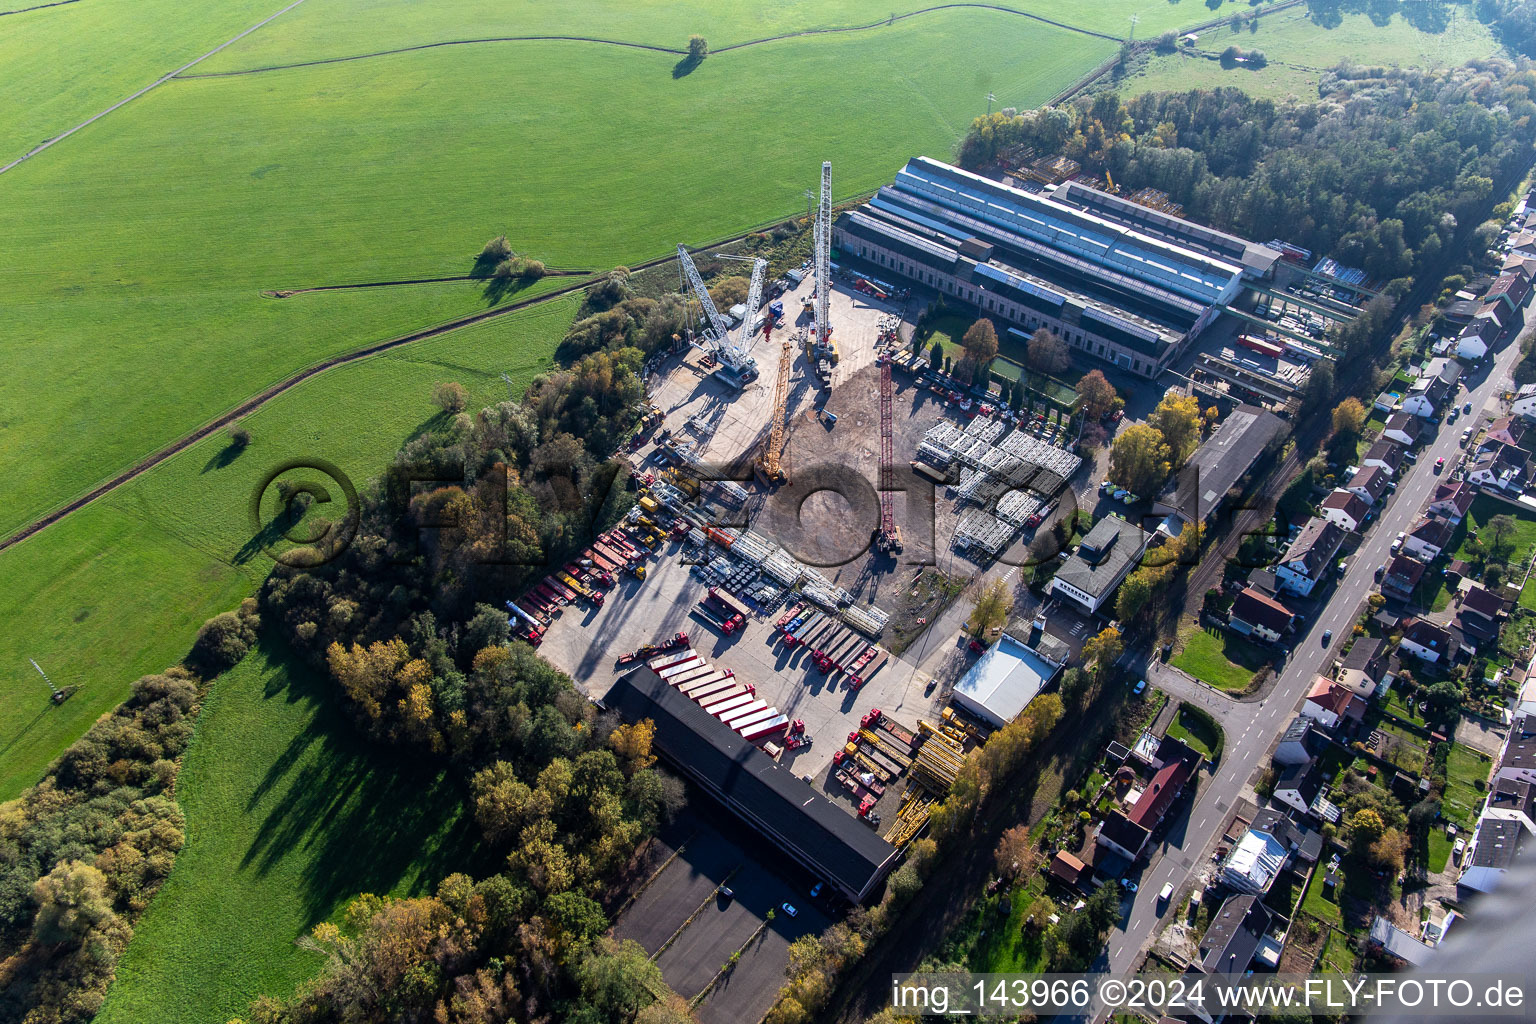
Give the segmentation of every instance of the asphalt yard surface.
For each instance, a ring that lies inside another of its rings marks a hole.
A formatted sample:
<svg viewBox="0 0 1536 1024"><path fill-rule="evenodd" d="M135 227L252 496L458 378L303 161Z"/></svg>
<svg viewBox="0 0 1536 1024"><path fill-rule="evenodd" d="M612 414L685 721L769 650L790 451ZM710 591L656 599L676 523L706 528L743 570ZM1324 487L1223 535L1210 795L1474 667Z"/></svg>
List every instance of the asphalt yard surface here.
<svg viewBox="0 0 1536 1024"><path fill-rule="evenodd" d="M622 912L612 931L618 940L634 939L656 960L668 985L689 1001L708 991L694 1010L703 1024L730 1024L761 1019L784 981L790 943L803 935L821 932L834 921L825 908L808 895L813 882L798 870L778 871L774 852L760 837L720 815L705 822L691 816L668 827L678 841L672 857ZM717 892L722 883L733 891L729 899ZM784 912L784 902L797 908L794 917Z"/></svg>

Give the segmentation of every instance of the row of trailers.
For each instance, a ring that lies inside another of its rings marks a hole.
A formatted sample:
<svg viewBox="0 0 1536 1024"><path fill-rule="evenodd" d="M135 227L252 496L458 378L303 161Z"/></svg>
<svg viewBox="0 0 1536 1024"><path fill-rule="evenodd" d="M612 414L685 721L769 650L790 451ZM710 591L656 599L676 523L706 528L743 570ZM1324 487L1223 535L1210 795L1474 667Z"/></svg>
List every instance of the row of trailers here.
<svg viewBox="0 0 1536 1024"><path fill-rule="evenodd" d="M803 724L756 697L756 687L736 680L731 670L716 668L690 648L652 658L646 664L664 680L745 739L760 746L777 739L787 739L804 730Z"/></svg>
<svg viewBox="0 0 1536 1024"><path fill-rule="evenodd" d="M803 601L791 607L775 624L783 644L788 648L804 647L810 650L810 659L818 671L829 676L843 672L850 689L857 690L889 660L889 653L868 640L858 631L845 624L842 618Z"/></svg>
<svg viewBox="0 0 1536 1024"><path fill-rule="evenodd" d="M536 646L541 642L547 625L566 606L579 603L601 606L605 599L605 591L615 586L620 575L627 573L641 579L645 577L644 560L659 548L661 539L649 529L625 526L612 529L603 534L574 561L551 573L535 584L516 600L506 602L514 617L511 621L524 639Z"/></svg>

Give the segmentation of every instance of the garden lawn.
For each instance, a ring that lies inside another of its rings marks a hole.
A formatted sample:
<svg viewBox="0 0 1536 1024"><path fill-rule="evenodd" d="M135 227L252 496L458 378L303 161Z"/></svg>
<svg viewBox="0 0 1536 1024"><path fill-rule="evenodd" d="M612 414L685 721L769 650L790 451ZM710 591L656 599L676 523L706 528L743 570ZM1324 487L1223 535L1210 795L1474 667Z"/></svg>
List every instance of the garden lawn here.
<svg viewBox="0 0 1536 1024"><path fill-rule="evenodd" d="M1044 892L1043 877L1032 871L1025 884L1017 886L1000 896L988 896L978 901L967 927L968 946L962 954L969 970L980 973L1037 972L1045 969L1045 954L1042 934L1028 933L1020 926L1031 906ZM1011 901L1012 911L1005 916L998 909L1004 899Z"/></svg>
<svg viewBox="0 0 1536 1024"><path fill-rule="evenodd" d="M253 593L273 563L266 554L252 548L248 502L265 475L286 459L319 457L333 462L360 487L382 472L395 451L418 430L442 429L445 419L429 400L433 384L454 379L468 388L472 409L506 399L505 371L522 387L549 362L579 303L573 296L317 375L244 421L254 437L248 449L235 455L223 434L210 438L0 555L0 649L18 653L0 671L0 801L35 782L45 765L103 713L127 697L132 680L181 659L201 622ZM37 657L57 683L83 688L62 705L54 708L24 657Z"/></svg>
<svg viewBox="0 0 1536 1024"><path fill-rule="evenodd" d="M1221 689L1231 691L1241 691L1251 683L1256 671L1267 662L1262 652L1253 644L1238 637L1222 634L1210 629L1196 628L1190 632L1184 640L1183 649L1171 658L1171 664L1197 678Z"/></svg>
<svg viewBox="0 0 1536 1024"><path fill-rule="evenodd" d="M1466 828L1472 826L1486 795L1486 788L1491 762L1487 756L1464 744L1452 744L1447 763L1447 780L1442 802L1442 815Z"/></svg>
<svg viewBox="0 0 1536 1024"><path fill-rule="evenodd" d="M1342 897L1347 877L1342 866L1337 876L1338 884L1331 887L1325 885L1324 880L1328 861L1324 858L1319 861L1302 902L1302 910L1316 918L1336 928L1342 928L1342 910L1338 902Z"/></svg>
<svg viewBox="0 0 1536 1024"><path fill-rule="evenodd" d="M7 487L0 532L9 532L293 371L332 355L488 306L480 283L410 286L263 298L263 290L464 275L485 240L504 230L514 248L557 267L598 270L667 254L680 240L699 244L800 212L820 160L831 159L837 197L857 196L884 183L915 153L947 155L992 90L999 104L1035 107L1114 51L1114 43L995 11L964 9L911 19L877 33L808 36L719 55L682 79L673 79L674 55L572 42L442 48L264 74L171 81L0 178L0 286L9 314L0 320L1 466ZM806 110L829 129L808 137L802 129Z"/></svg>
<svg viewBox="0 0 1536 1024"><path fill-rule="evenodd" d="M380 748L355 733L339 711L334 684L283 647L261 647L211 685L176 790L186 816L188 840L170 876L136 930L96 1024L190 1024L241 1017L257 995L285 995L322 965L324 956L297 947L293 941L319 922L338 918L348 900L360 893L409 895L432 890L448 872L492 868L474 854L479 839L458 784L427 760Z"/></svg>
<svg viewBox="0 0 1536 1024"><path fill-rule="evenodd" d="M1220 737L1212 732L1210 725L1181 708L1169 726L1167 735L1179 740L1209 759L1220 741Z"/></svg>
<svg viewBox="0 0 1536 1024"><path fill-rule="evenodd" d="M1337 928L1329 931L1327 939L1317 961L1317 968L1323 972L1347 974L1352 972L1355 959L1354 953L1350 951L1346 934Z"/></svg>
<svg viewBox="0 0 1536 1024"><path fill-rule="evenodd" d="M1459 544L1454 557L1471 560L1468 550L1468 538L1473 531L1484 544L1492 544L1492 535L1485 529L1488 522L1497 515L1509 515L1515 522L1515 532L1505 543L1504 551L1509 551L1507 561L1510 566L1523 566L1536 548L1536 512L1484 495L1478 495L1459 529Z"/></svg>
<svg viewBox="0 0 1536 1024"><path fill-rule="evenodd" d="M1443 828L1436 827L1430 830L1428 836L1428 871L1432 873L1444 872L1453 849L1453 840L1447 836Z"/></svg>
<svg viewBox="0 0 1536 1024"><path fill-rule="evenodd" d="M1314 100L1324 71L1346 60L1358 65L1382 65L1395 67L1442 68L1502 53L1488 27L1475 19L1466 7L1441 7L1449 19L1441 26L1425 25L1436 30L1424 31L1398 16L1382 27L1365 14L1341 14L1337 24L1326 28L1304 6L1262 18L1255 32L1222 28L1201 33L1196 49L1204 56L1156 55L1119 84L1123 94L1199 88L1236 87L1257 96ZM1264 51L1269 63L1257 71L1242 65L1225 66L1215 58L1229 45Z"/></svg>

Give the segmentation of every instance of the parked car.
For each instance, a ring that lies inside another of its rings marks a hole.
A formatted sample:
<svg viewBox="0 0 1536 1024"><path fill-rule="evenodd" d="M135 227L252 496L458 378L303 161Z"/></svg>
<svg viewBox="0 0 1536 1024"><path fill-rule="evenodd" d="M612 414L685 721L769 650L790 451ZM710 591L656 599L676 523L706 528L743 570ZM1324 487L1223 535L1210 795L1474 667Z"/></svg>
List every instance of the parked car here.
<svg viewBox="0 0 1536 1024"><path fill-rule="evenodd" d="M1134 893L1138 891L1138 883L1130 879L1121 878L1120 883L1121 885L1127 892Z"/></svg>
<svg viewBox="0 0 1536 1024"><path fill-rule="evenodd" d="M1468 400L1464 405L1462 411L1467 414L1470 414L1472 411L1472 403Z"/></svg>
<svg viewBox="0 0 1536 1024"><path fill-rule="evenodd" d="M824 882L819 881L810 889L810 896L813 898L819 897L824 888Z"/></svg>
<svg viewBox="0 0 1536 1024"><path fill-rule="evenodd" d="M1463 431L1461 437L1461 444L1464 445L1469 441L1474 431L1474 427L1469 425Z"/></svg>
<svg viewBox="0 0 1536 1024"><path fill-rule="evenodd" d="M797 908L788 902L784 902L781 906L784 913L792 918L797 916L798 912Z"/></svg>
<svg viewBox="0 0 1536 1024"><path fill-rule="evenodd" d="M1323 645L1326 646L1330 643L1334 632L1330 629L1326 629L1323 634L1322 641Z"/></svg>
<svg viewBox="0 0 1536 1024"><path fill-rule="evenodd" d="M1170 900L1174 890L1173 883L1169 882L1164 884L1158 895L1158 903L1165 904Z"/></svg>
<svg viewBox="0 0 1536 1024"><path fill-rule="evenodd" d="M1444 457L1440 457L1435 461L1434 472L1438 475L1443 470L1445 463Z"/></svg>
<svg viewBox="0 0 1536 1024"><path fill-rule="evenodd" d="M1382 580L1385 574L1387 567L1385 564L1377 567L1374 573L1374 578L1378 581Z"/></svg>
<svg viewBox="0 0 1536 1024"><path fill-rule="evenodd" d="M718 895L724 899L729 900L733 898L734 894L733 890L723 883L718 886L717 891Z"/></svg>
<svg viewBox="0 0 1536 1024"><path fill-rule="evenodd" d="M1139 680L1133 689L1133 695L1139 695L1143 693L1147 686L1147 681L1144 679Z"/></svg>
<svg viewBox="0 0 1536 1024"><path fill-rule="evenodd" d="M1398 554L1401 550L1405 541L1405 532L1399 532L1396 537L1390 549L1392 554Z"/></svg>
<svg viewBox="0 0 1536 1024"><path fill-rule="evenodd" d="M1458 837L1455 841L1452 853L1455 862L1459 864L1464 854L1466 846L1466 839Z"/></svg>

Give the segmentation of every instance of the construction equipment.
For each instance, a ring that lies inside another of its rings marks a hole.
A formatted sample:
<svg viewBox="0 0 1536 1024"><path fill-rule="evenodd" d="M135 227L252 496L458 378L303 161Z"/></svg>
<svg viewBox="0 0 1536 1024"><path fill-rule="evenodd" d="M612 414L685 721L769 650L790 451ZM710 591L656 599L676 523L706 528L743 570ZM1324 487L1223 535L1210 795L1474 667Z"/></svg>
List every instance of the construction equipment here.
<svg viewBox="0 0 1536 1024"><path fill-rule="evenodd" d="M824 161L822 167L819 203L813 232L814 240L815 308L815 338L818 343L825 345L829 339L831 329L828 312L830 289L830 254L832 221L831 178L831 161Z"/></svg>
<svg viewBox="0 0 1536 1024"><path fill-rule="evenodd" d="M754 472L764 484L770 486L787 483L788 478L782 467L781 459L785 440L787 405L790 375L793 356L791 343L786 333L781 339L781 348L775 386L769 433L765 448L754 464ZM770 329L765 326L765 334Z"/></svg>
<svg viewBox="0 0 1536 1024"><path fill-rule="evenodd" d="M899 528L894 521L894 494L896 489L893 462L893 389L890 352L881 352L879 359L880 378L879 395L880 438L879 494L881 513L881 520L875 540L877 548L885 553L899 553L902 549L902 540Z"/></svg>
<svg viewBox="0 0 1536 1024"><path fill-rule="evenodd" d="M757 379L758 371L754 360L741 348L731 341L727 323L717 310L685 245L679 244L677 248L680 264L704 312L708 325L703 330L706 352L718 362L715 374L735 386L740 387ZM754 295L760 300L763 274L766 268L766 260L756 260L749 290L750 314L755 315ZM749 319L744 330L743 340L748 340L751 323Z"/></svg>
<svg viewBox="0 0 1536 1024"><path fill-rule="evenodd" d="M506 606L516 618L525 621L524 639L531 645L537 647L543 639L543 624L537 619L512 601L506 601Z"/></svg>

